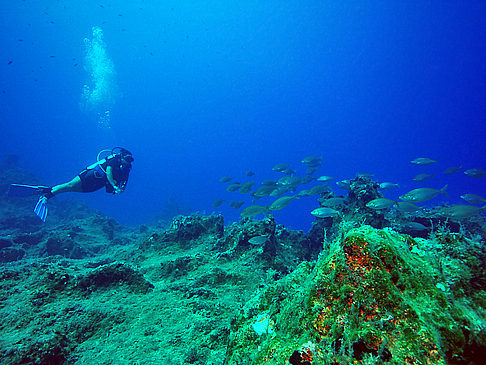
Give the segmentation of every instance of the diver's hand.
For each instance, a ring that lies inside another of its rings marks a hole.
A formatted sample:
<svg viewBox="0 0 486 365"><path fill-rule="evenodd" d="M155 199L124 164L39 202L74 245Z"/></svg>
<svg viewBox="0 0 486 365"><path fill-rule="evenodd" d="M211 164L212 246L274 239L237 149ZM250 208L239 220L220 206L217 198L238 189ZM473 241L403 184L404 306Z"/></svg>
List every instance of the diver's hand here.
<svg viewBox="0 0 486 365"><path fill-rule="evenodd" d="M117 195L122 193L123 191L124 190L117 186L114 186L114 194L116 194Z"/></svg>

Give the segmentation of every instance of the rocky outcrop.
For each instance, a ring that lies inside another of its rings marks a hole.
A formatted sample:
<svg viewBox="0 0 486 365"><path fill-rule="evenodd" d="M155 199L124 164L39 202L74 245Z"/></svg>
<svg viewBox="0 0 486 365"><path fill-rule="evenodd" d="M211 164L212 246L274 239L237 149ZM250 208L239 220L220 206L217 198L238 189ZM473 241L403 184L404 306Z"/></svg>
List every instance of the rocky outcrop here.
<svg viewBox="0 0 486 365"><path fill-rule="evenodd" d="M473 313L480 313L484 319L485 292L481 291L470 300L460 300L463 287L472 285L466 280L459 290L443 284L431 262L424 259L427 248L411 239L390 230L379 230L365 226L350 231L332 244L328 252L322 254L316 264L302 263L297 269L248 303L239 316L234 320L225 364L280 364L284 363L301 364L388 363L393 364L416 363L457 363L480 364L486 349L485 323ZM472 264L461 267L461 276L467 277L479 269ZM464 245L475 245L476 257L481 250L478 244L465 238L455 239ZM422 250L422 256L413 251Z"/></svg>
<svg viewBox="0 0 486 365"><path fill-rule="evenodd" d="M78 277L78 282L77 287L83 290L91 291L124 285L132 293L144 294L155 287L154 285L146 280L142 274L126 264L118 263L113 263L115 264L104 265L85 275Z"/></svg>

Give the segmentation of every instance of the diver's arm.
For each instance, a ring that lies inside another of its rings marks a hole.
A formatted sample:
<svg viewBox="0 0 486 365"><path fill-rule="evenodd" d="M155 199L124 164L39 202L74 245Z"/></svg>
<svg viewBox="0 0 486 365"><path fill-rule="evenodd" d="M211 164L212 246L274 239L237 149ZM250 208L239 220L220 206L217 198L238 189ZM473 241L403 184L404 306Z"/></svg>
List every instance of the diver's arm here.
<svg viewBox="0 0 486 365"><path fill-rule="evenodd" d="M120 194L123 190L119 187L117 186L116 182L113 177L113 169L111 166L107 166L106 171L106 175L109 182L113 187L114 189L114 193L116 194Z"/></svg>

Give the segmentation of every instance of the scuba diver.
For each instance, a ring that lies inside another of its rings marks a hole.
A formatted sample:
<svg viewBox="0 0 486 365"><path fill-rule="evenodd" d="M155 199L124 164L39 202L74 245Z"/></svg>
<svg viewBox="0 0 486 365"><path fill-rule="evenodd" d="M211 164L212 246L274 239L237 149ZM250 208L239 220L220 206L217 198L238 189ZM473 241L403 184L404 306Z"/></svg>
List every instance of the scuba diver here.
<svg viewBox="0 0 486 365"><path fill-rule="evenodd" d="M103 150L98 153L97 162L87 167L76 176L71 181L51 187L15 184L11 184L8 192L8 196L28 196L34 194L40 194L39 200L33 210L44 223L47 216L47 201L56 195L67 192L76 192L87 193L96 191L104 187L107 193L120 194L125 190L131 168L131 164L134 160L132 153L124 148L116 147L111 150ZM108 156L100 160L100 155L105 152L111 152Z"/></svg>

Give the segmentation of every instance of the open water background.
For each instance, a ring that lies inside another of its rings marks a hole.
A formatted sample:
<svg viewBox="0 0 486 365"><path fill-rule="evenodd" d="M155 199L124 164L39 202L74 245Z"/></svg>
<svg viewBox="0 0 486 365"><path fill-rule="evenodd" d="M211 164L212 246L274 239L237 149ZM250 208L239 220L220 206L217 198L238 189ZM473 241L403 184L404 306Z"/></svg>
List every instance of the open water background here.
<svg viewBox="0 0 486 365"><path fill-rule="evenodd" d="M357 172L373 173L378 181L400 182L400 189L385 192L385 197L394 198L413 188L425 186L439 188L448 183L449 199L438 197L429 203L461 203L459 195L466 193L486 195L485 178L473 179L461 173L449 177L440 173L450 165L486 169L486 35L484 2L403 2L245 1L236 3L225 1L25 1L3 1L0 6L0 153L19 154L22 165L50 186L70 179L95 160L99 149L123 146L134 152L135 160L127 191L117 198L102 192L77 196L122 223L137 224L147 222L162 211L169 197L197 212L223 212L227 223L237 219L240 211L252 201L247 195L228 193L218 179L227 174L242 182L249 181L245 171L254 170L256 182L283 176L270 170L276 163L288 163L303 177L306 167L299 162L308 155L323 156L323 165L315 175L330 175L340 179L353 178ZM313 219L309 212L318 206L315 196L292 202L285 210L274 213L278 223L294 228L308 230ZM94 85L96 79L105 96L115 101L86 108L82 85ZM93 40L93 27L100 27L106 59L95 53L88 61L85 38ZM408 162L417 157L437 158L439 164L419 168ZM420 172L434 172L434 178L420 185L411 179ZM230 199L246 201L238 212L226 205ZM227 198L225 205L215 209L211 205L216 198ZM91 62L99 72L94 78L85 67ZM106 108L109 112L109 126L99 121ZM102 63L108 59L114 67Z"/></svg>

